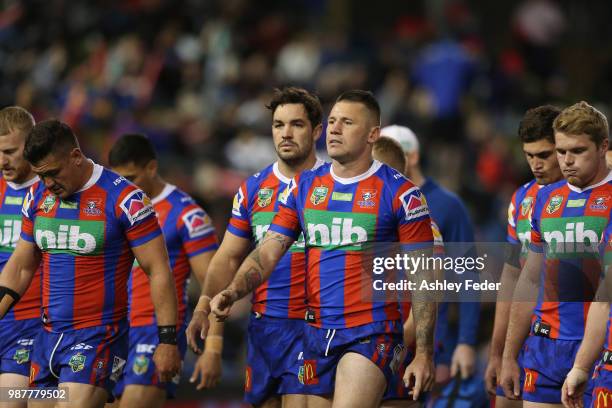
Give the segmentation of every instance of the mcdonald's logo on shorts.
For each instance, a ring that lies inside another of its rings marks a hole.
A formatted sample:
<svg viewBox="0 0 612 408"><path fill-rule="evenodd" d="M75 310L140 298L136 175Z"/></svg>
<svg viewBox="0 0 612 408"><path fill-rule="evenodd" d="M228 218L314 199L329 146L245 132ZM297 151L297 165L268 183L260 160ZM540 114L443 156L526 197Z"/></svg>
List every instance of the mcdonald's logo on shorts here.
<svg viewBox="0 0 612 408"><path fill-rule="evenodd" d="M40 369L39 365L33 362L31 362L29 378L29 385L32 386L34 385L35 379L38 374Z"/></svg>
<svg viewBox="0 0 612 408"><path fill-rule="evenodd" d="M248 366L246 367L245 378L245 392L250 392L252 388L252 371L250 366Z"/></svg>
<svg viewBox="0 0 612 408"><path fill-rule="evenodd" d="M524 384L523 391L527 393L531 393L535 392L538 375L538 372L526 368L524 369L525 373L525 380Z"/></svg>
<svg viewBox="0 0 612 408"><path fill-rule="evenodd" d="M612 408L612 394L609 389L605 388L598 387L594 389L594 394L595 400L594 398L593 404L594 408Z"/></svg>
<svg viewBox="0 0 612 408"><path fill-rule="evenodd" d="M304 360L304 365L303 380L305 385L315 385L319 383L316 370L317 364L316 360Z"/></svg>

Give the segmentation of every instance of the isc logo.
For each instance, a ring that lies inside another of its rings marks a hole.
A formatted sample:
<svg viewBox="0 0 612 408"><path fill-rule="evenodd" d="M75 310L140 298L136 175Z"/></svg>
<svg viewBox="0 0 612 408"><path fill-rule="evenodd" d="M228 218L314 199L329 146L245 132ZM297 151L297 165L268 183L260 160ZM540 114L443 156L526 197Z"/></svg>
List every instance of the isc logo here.
<svg viewBox="0 0 612 408"><path fill-rule="evenodd" d="M153 354L155 350L156 346L157 345L147 344L137 344L136 351L136 353L140 353Z"/></svg>
<svg viewBox="0 0 612 408"><path fill-rule="evenodd" d="M332 221L331 229L328 225L308 223L307 227L308 235L308 241L309 245L318 246L359 244L368 241L368 235L365 228L358 226L353 226L353 219L349 218L344 218L334 217Z"/></svg>
<svg viewBox="0 0 612 408"><path fill-rule="evenodd" d="M596 252L599 239L597 231L586 229L586 231L584 222L577 222L575 223L567 223L565 232L559 231L544 231L544 239L549 246L549 251L556 253L575 252Z"/></svg>
<svg viewBox="0 0 612 408"><path fill-rule="evenodd" d="M85 232L81 233L79 226L59 225L58 231L57 235L54 231L48 230L37 229L35 238L38 246L44 250L50 249L67 250L71 250L83 254L93 253L96 249L96 240L93 235Z"/></svg>

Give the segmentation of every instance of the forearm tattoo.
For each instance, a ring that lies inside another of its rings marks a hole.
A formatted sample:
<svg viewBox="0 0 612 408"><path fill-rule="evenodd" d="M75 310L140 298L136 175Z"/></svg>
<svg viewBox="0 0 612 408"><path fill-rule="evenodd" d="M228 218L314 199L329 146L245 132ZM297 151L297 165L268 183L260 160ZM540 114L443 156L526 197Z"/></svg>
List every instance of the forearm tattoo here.
<svg viewBox="0 0 612 408"><path fill-rule="evenodd" d="M414 302L412 305L416 328L416 344L418 349L433 353L434 333L436 314L436 304L431 302Z"/></svg>

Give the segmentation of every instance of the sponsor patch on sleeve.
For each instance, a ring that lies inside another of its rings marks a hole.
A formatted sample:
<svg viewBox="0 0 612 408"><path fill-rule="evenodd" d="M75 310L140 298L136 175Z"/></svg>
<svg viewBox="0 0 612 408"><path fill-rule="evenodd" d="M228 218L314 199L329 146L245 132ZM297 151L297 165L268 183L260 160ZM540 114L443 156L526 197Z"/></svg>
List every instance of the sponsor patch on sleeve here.
<svg viewBox="0 0 612 408"><path fill-rule="evenodd" d="M33 194L31 188L27 193L23 201L22 208L22 214L27 217L29 218L29 214L28 213L31 207L33 200Z"/></svg>
<svg viewBox="0 0 612 408"><path fill-rule="evenodd" d="M291 179L290 183L287 186L279 196L279 201L284 204L286 205L289 196L296 187L297 185L294 179Z"/></svg>
<svg viewBox="0 0 612 408"><path fill-rule="evenodd" d="M183 215L182 219L187 229L189 237L193 239L207 234L213 231L213 227L212 226L209 218L203 210L199 208L194 208Z"/></svg>
<svg viewBox="0 0 612 408"><path fill-rule="evenodd" d="M125 214L132 225L146 217L154 211L150 199L140 190L135 190L124 198L120 204L120 208Z"/></svg>
<svg viewBox="0 0 612 408"><path fill-rule="evenodd" d="M412 187L400 196L400 200L403 206L405 213L405 219L408 221L422 217L429 214L429 211L426 202L425 198L417 187Z"/></svg>
<svg viewBox="0 0 612 408"><path fill-rule="evenodd" d="M234 197L232 209L232 214L239 217L242 215L240 209L240 205L241 207L243 200L244 202L244 194L241 186L238 191Z"/></svg>

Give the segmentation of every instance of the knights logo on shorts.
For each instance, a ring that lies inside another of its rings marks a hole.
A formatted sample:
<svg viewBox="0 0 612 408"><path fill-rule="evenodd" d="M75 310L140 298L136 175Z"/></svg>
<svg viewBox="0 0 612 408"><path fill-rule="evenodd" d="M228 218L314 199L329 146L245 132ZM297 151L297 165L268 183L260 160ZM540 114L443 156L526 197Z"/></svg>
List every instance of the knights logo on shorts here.
<svg viewBox="0 0 612 408"><path fill-rule="evenodd" d="M28 349L17 349L14 354L13 359L17 364L22 364L28 362L30 357Z"/></svg>
<svg viewBox="0 0 612 408"><path fill-rule="evenodd" d="M69 361L69 366L70 366L73 373L75 373L83 370L84 368L85 362L87 357L79 352L71 357Z"/></svg>
<svg viewBox="0 0 612 408"><path fill-rule="evenodd" d="M149 358L143 355L138 355L134 361L132 369L135 374L138 375L142 375L146 373L148 369L149 365Z"/></svg>

